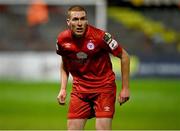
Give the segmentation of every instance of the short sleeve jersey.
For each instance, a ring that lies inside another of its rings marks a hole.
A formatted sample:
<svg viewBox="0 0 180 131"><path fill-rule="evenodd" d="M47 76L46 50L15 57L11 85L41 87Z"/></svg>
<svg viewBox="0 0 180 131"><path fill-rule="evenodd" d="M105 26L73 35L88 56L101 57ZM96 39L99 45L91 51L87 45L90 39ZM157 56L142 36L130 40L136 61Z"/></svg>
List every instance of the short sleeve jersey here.
<svg viewBox="0 0 180 131"><path fill-rule="evenodd" d="M122 53L122 47L112 38L110 34L105 32L90 25L88 25L87 28L85 35L81 38L77 38L73 36L71 30L66 30L60 33L57 40L57 51L56 49L57 54L61 55L62 57L63 63L66 68L71 74L73 78L73 91L93 93L96 92L103 92L111 90L116 87L115 84L115 75L113 71L112 70L112 62L111 64L109 53L114 54L112 55L117 56Z"/></svg>

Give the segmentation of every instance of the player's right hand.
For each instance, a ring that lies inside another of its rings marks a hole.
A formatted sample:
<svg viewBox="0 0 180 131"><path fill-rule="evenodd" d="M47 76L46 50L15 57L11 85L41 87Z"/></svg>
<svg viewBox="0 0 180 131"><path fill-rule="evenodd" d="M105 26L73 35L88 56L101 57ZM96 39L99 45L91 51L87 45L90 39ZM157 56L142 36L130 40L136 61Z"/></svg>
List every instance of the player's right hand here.
<svg viewBox="0 0 180 131"><path fill-rule="evenodd" d="M66 95L66 90L65 89L61 89L57 97L58 103L61 105L65 105Z"/></svg>

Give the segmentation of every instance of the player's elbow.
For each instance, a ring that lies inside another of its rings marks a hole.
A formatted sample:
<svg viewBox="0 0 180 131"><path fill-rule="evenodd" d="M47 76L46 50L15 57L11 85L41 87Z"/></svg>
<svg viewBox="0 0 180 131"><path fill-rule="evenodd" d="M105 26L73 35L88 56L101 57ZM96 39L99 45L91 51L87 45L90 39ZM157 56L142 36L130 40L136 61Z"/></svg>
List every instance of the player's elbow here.
<svg viewBox="0 0 180 131"><path fill-rule="evenodd" d="M122 52L122 58L121 58L123 63L130 64L130 57L128 53L123 49Z"/></svg>

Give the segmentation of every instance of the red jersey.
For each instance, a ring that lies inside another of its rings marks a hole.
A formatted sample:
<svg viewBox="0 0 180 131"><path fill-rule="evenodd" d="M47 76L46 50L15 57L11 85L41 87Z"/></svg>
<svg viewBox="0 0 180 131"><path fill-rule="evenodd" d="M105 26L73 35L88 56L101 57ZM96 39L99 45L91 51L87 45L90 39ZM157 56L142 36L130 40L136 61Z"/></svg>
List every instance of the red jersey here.
<svg viewBox="0 0 180 131"><path fill-rule="evenodd" d="M93 93L94 92L103 92L111 90L116 87L115 84L115 75L113 71L112 70L112 62L111 64L109 53L114 54L112 55L116 56L123 52L122 51L122 47L112 38L110 34L105 32L90 25L88 25L87 28L85 35L81 38L77 38L73 36L71 30L66 30L59 34L57 41L57 51L56 49L57 54L61 55L65 66L71 74L73 77L73 91Z"/></svg>

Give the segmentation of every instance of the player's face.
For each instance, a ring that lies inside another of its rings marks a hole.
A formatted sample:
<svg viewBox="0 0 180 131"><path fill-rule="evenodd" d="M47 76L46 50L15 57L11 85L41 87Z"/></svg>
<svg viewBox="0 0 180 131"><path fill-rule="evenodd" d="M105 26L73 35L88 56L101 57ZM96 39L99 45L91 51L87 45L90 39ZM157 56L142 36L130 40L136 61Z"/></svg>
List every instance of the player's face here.
<svg viewBox="0 0 180 131"><path fill-rule="evenodd" d="M69 19L67 19L67 23L70 29L71 29L75 36L80 37L82 37L84 34L85 33L88 21L87 20L86 13L83 11L71 11L70 14Z"/></svg>

